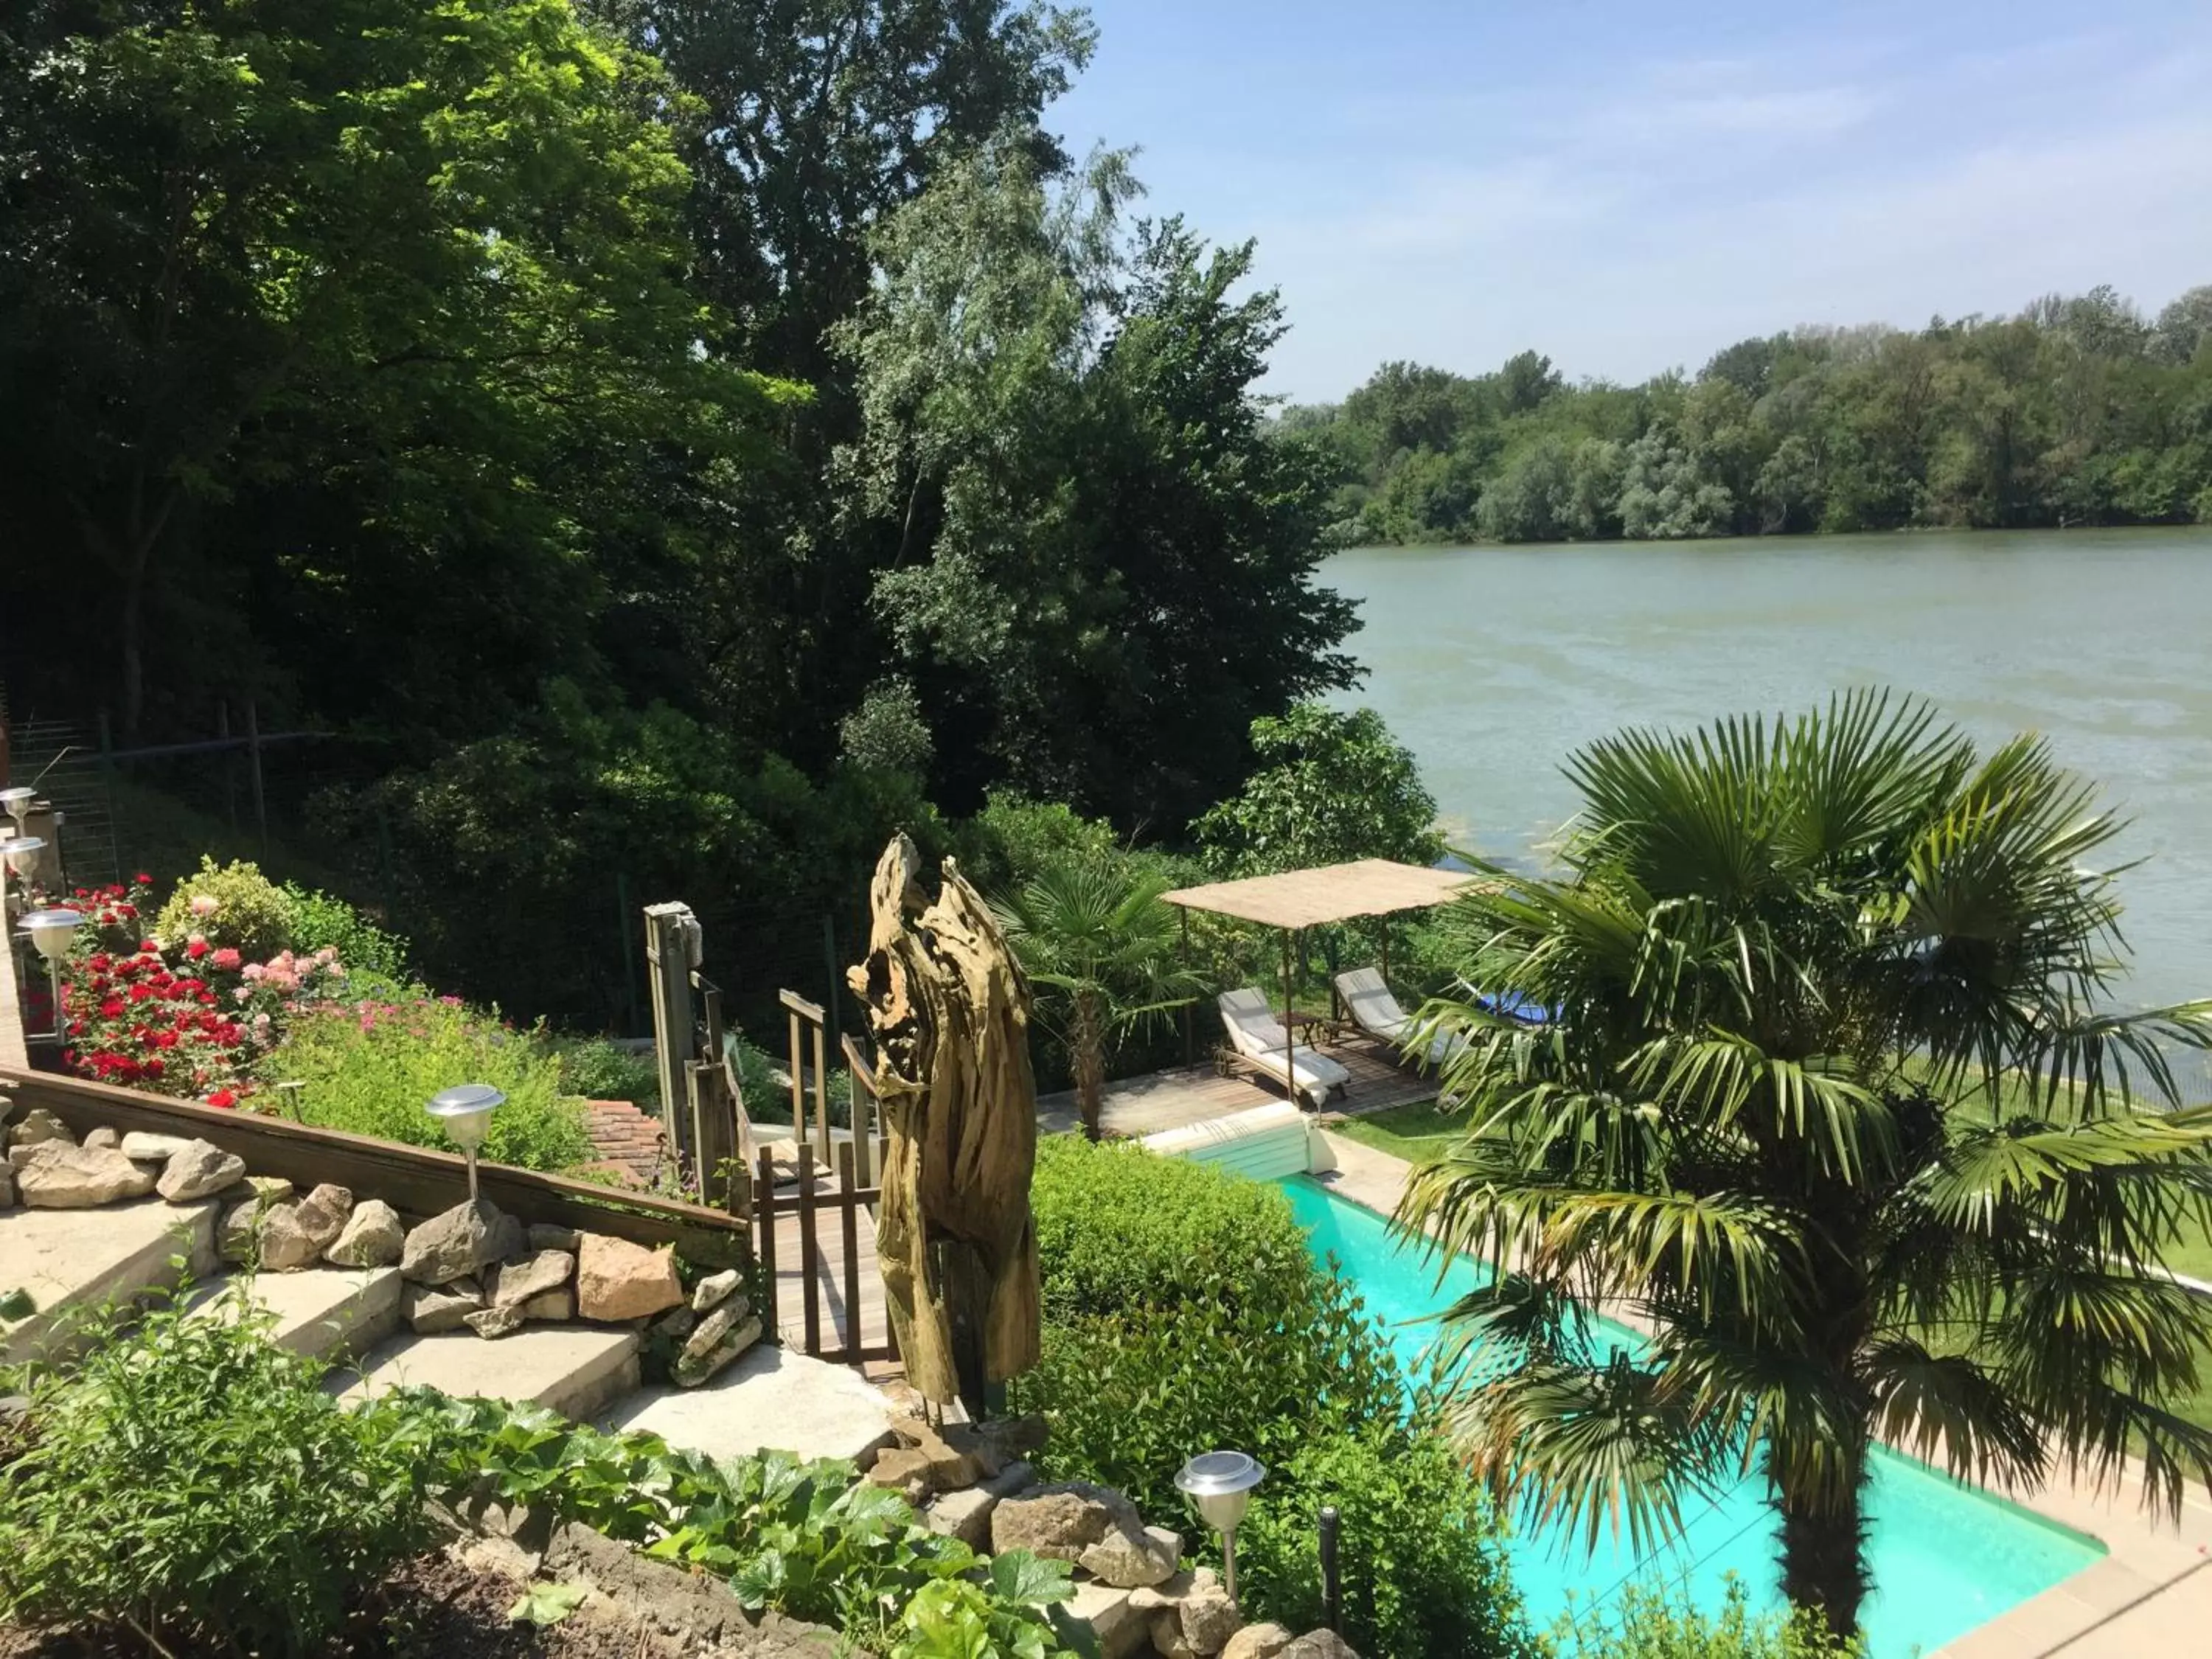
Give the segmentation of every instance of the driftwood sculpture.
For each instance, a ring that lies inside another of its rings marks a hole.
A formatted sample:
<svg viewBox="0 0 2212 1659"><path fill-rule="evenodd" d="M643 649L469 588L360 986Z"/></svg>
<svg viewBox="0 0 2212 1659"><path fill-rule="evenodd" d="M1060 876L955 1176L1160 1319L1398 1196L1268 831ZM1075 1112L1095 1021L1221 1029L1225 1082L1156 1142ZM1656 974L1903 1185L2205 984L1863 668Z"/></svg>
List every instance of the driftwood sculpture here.
<svg viewBox="0 0 2212 1659"><path fill-rule="evenodd" d="M947 859L941 891L933 903L921 887L919 850L902 835L887 847L872 879L870 952L848 979L866 1006L876 1043L877 1085L888 1134L877 1243L890 1323L912 1386L939 1405L957 1399L979 1419L995 1386L1035 1364L1039 1353L1040 1274L1030 1196L1036 1153L1036 1094L1029 1048L1030 990L986 902Z"/></svg>

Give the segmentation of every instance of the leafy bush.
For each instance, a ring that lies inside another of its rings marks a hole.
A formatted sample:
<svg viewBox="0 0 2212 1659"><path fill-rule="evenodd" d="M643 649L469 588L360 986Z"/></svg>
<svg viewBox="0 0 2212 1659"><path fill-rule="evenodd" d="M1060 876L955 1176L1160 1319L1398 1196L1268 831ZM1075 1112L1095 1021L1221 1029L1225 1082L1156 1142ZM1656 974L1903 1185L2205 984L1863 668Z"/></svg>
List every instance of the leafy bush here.
<svg viewBox="0 0 2212 1659"><path fill-rule="evenodd" d="M368 921L352 904L325 892L289 882L281 890L293 908L292 946L302 954L331 947L351 972L401 984L409 977L407 940Z"/></svg>
<svg viewBox="0 0 2212 1659"><path fill-rule="evenodd" d="M830 1460L803 1464L777 1451L720 1462L642 1434L611 1435L571 1423L548 1410L402 1389L378 1402L367 1414L392 1445L402 1447L434 1493L460 1503L488 1498L529 1504L645 1547L652 1556L728 1579L746 1605L838 1626L849 1640L892 1659L1037 1659L1061 1650L1088 1651L1085 1640L1055 1613L1074 1588L1066 1567L1014 1551L984 1564L965 1543L931 1531L898 1493L855 1480L852 1465Z"/></svg>
<svg viewBox="0 0 2212 1659"><path fill-rule="evenodd" d="M1322 1622L1321 1589L1316 1571L1317 1513L1323 1504L1339 1509L1344 1635L1363 1655L1463 1656L1469 1659L1533 1652L1484 1498L1441 1439L1389 1425L1311 1438L1276 1474L1296 1500L1257 1502L1239 1535L1240 1590L1291 1629L1310 1629Z"/></svg>
<svg viewBox="0 0 2212 1659"><path fill-rule="evenodd" d="M647 1111L658 1109L659 1073L652 1057L604 1038L557 1040L551 1045L558 1058L562 1085L566 1093L588 1099L628 1101Z"/></svg>
<svg viewBox="0 0 2212 1659"><path fill-rule="evenodd" d="M1622 1588L1618 1606L1610 1612L1562 1620L1552 1638L1557 1659L1856 1659L1864 1652L1862 1644L1837 1642L1811 1613L1753 1617L1741 1583L1730 1577L1721 1613L1710 1616L1664 1592L1632 1584Z"/></svg>
<svg viewBox="0 0 2212 1659"><path fill-rule="evenodd" d="M210 947L235 949L246 960L264 960L293 945L298 918L292 898L263 875L256 865L242 860L218 867L212 857L204 857L198 872L182 878L155 918L153 932L167 948L179 949L194 934L203 935Z"/></svg>
<svg viewBox="0 0 2212 1659"><path fill-rule="evenodd" d="M321 1367L265 1340L266 1317L241 1309L239 1320L189 1316L175 1305L152 1312L132 1330L107 1329L76 1374L40 1379L30 1400L30 1446L9 1468L8 1502L0 1507L0 1621L131 1629L152 1644L198 1642L270 1656L306 1654L337 1626L351 1591L427 1544L426 1518L407 1450L320 1389Z"/></svg>
<svg viewBox="0 0 2212 1659"><path fill-rule="evenodd" d="M1509 1582L1488 1506L1437 1440L1409 1426L1407 1389L1389 1346L1347 1283L1315 1265L1291 1206L1277 1189L1207 1167L1067 1136L1042 1145L1033 1188L1046 1316L1040 1364L1011 1388L1014 1404L1047 1415L1053 1434L1041 1461L1054 1478L1092 1480L1121 1488L1154 1517L1183 1511L1171 1477L1191 1453L1224 1446L1252 1452L1272 1471L1239 1540L1247 1612L1304 1629L1319 1623L1320 1589L1313 1529L1318 1508L1334 1502L1345 1515L1346 1582L1361 1586L1349 1614L1354 1646L1371 1659L1513 1659L1538 1651Z"/></svg>
<svg viewBox="0 0 2212 1659"><path fill-rule="evenodd" d="M590 1158L592 1149L580 1103L562 1091L560 1059L541 1042L448 998L396 1004L361 1003L297 1019L288 1040L262 1064L264 1081L302 1081L297 1104L306 1122L417 1146L449 1149L450 1144L423 1108L429 1097L459 1082L488 1082L505 1093L507 1101L492 1117L483 1155L492 1161L548 1170L560 1170Z"/></svg>

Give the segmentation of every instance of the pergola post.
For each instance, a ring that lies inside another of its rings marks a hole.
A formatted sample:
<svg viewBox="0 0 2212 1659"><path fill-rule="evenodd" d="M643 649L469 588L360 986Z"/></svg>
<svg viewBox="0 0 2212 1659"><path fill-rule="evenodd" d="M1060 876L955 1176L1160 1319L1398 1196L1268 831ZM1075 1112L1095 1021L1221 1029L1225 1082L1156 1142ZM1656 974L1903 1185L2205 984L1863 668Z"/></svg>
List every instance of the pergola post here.
<svg viewBox="0 0 2212 1659"><path fill-rule="evenodd" d="M1283 933L1283 1025L1286 1041L1285 1055L1285 1085L1293 1101L1297 1100L1298 1093L1295 1080L1296 1028L1293 1021L1292 989L1292 957L1297 929L1284 929Z"/></svg>

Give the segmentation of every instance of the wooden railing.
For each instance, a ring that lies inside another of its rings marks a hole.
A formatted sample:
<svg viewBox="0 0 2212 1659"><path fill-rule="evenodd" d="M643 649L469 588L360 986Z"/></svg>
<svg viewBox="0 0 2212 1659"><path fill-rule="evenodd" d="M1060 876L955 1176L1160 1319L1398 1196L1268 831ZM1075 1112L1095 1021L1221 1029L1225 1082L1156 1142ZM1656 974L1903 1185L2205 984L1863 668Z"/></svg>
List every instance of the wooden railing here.
<svg viewBox="0 0 2212 1659"><path fill-rule="evenodd" d="M466 1165L459 1155L376 1139L246 1111L222 1109L90 1081L24 1070L0 1073L0 1090L21 1106L46 1108L79 1135L100 1126L203 1139L243 1158L251 1172L288 1179L302 1190L328 1182L417 1216L433 1215L466 1200ZM672 1245L690 1261L712 1268L744 1264L749 1254L750 1226L744 1209L747 1182L738 1179L737 1212L509 1166L484 1163L478 1170L481 1195L518 1218L609 1235L651 1247Z"/></svg>
<svg viewBox="0 0 2212 1659"><path fill-rule="evenodd" d="M811 1146L803 1139L797 1143L795 1194L780 1197L773 1154L765 1147L758 1152L753 1199L757 1255L767 1300L763 1320L770 1329L781 1329L778 1280L780 1218L792 1218L799 1322L804 1352L826 1360L851 1364L898 1357L889 1334L874 1344L866 1340L867 1294L881 1304L880 1271L872 1258L863 1266L860 1229L864 1218L872 1235L881 1187L860 1185L853 1141L839 1142L836 1148L836 1185L825 1190L817 1188L820 1173ZM844 1315L834 1342L825 1342L822 1290L825 1257L823 1229L825 1211L836 1231L841 1259L834 1264ZM871 1147L871 1162L881 1168L883 1146Z"/></svg>

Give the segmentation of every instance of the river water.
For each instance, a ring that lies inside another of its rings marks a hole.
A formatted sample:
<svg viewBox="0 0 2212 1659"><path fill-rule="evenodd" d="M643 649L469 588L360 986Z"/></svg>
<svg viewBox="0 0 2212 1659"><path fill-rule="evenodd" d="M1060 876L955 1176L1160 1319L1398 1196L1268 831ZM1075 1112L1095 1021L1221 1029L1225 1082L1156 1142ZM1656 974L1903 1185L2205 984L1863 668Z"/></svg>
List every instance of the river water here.
<svg viewBox="0 0 2212 1659"><path fill-rule="evenodd" d="M2118 854L2146 860L2120 878L2134 962L2127 1000L2154 1004L2212 992L2212 530L2133 530L1732 540L1695 543L1352 550L1329 561L1322 579L1360 602L1364 629L1351 643L1370 673L1351 701L1375 707L1417 755L1455 841L1497 858L1528 859L1576 804L1559 763L1574 748L1627 724L1686 726L1728 712L1804 709L1838 689L1875 684L1923 694L1975 738L1992 742L2026 728L2048 734L2062 763L2098 782L2131 823Z"/></svg>

